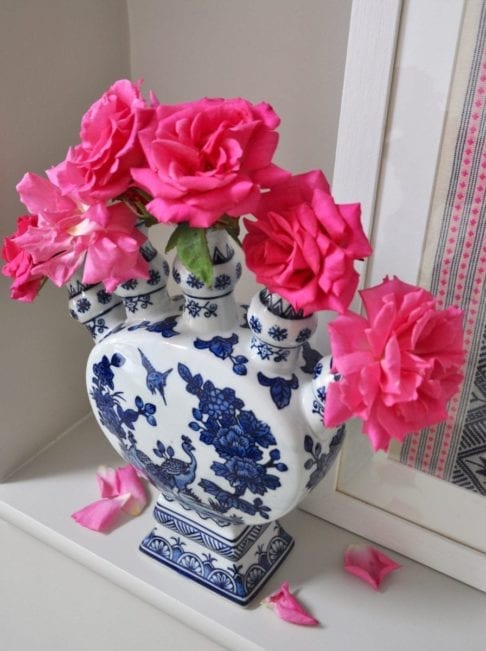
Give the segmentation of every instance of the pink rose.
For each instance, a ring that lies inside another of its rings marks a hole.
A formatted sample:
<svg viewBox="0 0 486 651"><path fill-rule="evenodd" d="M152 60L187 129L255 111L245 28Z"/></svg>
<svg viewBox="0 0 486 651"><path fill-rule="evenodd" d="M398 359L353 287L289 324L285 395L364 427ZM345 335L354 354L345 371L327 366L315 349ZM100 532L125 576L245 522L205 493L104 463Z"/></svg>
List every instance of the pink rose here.
<svg viewBox="0 0 486 651"><path fill-rule="evenodd" d="M258 221L245 220L248 233L243 242L246 264L255 274L258 281L287 300L297 310L302 309L306 316L314 311L328 309L342 312L346 310L354 295L358 282L358 275L354 268L354 260L371 255L371 247L361 227L359 204L336 205L330 193L328 182L321 171L313 171L308 173L295 176L277 185L262 196L260 204L255 212Z"/></svg>
<svg viewBox="0 0 486 651"><path fill-rule="evenodd" d="M33 174L26 174L17 187L22 200L31 211L38 213L34 221L32 217L15 239L15 244L29 260L36 275L48 278L58 286L63 286L84 263L83 280L87 284L103 282L108 291L112 291L121 283L131 278L148 278L148 265L139 251L146 238L137 228L135 215L121 202L108 205L101 203L82 207L68 197L62 196L60 190L46 179Z"/></svg>
<svg viewBox="0 0 486 651"><path fill-rule="evenodd" d="M81 123L80 144L69 149L66 159L61 163L47 171L48 178L61 189L63 194L67 194L89 204L95 201L113 199L124 192L132 183L130 167L144 165L145 159L137 136L140 129L146 125L153 111L147 107L140 91L140 82L134 83L127 80L119 80L107 90L99 100L94 103L84 116Z"/></svg>
<svg viewBox="0 0 486 651"><path fill-rule="evenodd" d="M354 415L362 418L364 422L363 432L369 436L374 449L387 449L391 438L403 440L406 435L441 421L447 417L446 404L456 392L462 379L460 371L464 358L462 339L462 311L452 307L442 310L436 309L434 297L426 290L404 283L396 278L392 280L386 278L381 285L360 292L366 312L366 318L352 313L339 317L329 325L334 368L343 378L329 387L326 399L325 424L332 427Z"/></svg>
<svg viewBox="0 0 486 651"><path fill-rule="evenodd" d="M146 206L158 221L166 223L188 222L192 227L209 227L225 214L235 217L254 211L259 199L260 187L268 187L289 175L271 162L279 138L275 129L281 120L267 103L254 105L243 99L202 99L195 102L170 106L159 105L156 110L156 118L139 135L148 163L148 168L132 170L133 179L155 198Z"/></svg>
<svg viewBox="0 0 486 651"><path fill-rule="evenodd" d="M18 218L16 231L12 236L5 238L2 250L2 256L6 263L2 269L3 275L12 278L13 282L11 288L11 298L25 302L32 302L38 294L44 280L43 275L35 271L32 256L21 248L17 243L17 239L26 232L29 226L37 226L37 216L33 216L26 215Z"/></svg>

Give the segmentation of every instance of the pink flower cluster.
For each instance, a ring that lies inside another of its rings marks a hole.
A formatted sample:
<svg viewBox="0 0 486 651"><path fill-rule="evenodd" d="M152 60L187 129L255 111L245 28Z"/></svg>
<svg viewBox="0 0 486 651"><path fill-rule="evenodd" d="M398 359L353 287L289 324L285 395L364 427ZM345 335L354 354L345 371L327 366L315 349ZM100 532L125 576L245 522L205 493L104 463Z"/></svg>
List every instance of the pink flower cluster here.
<svg viewBox="0 0 486 651"><path fill-rule="evenodd" d="M108 291L113 291L117 285L131 278L148 278L148 266L140 253L140 247L146 239L136 227L137 217L125 204L116 200L117 196L127 190L131 183L130 166L143 163L143 154L137 138L138 129L145 123L151 111L140 95L139 85L122 80L115 83L84 116L81 125L81 143L69 151L65 161L47 172L49 180L31 173L26 174L17 187L20 198L31 214L19 217L16 233L5 239L2 255L6 262L2 270L3 274L13 279L11 295L14 299L30 302L35 298L44 280L48 278L59 287L64 284L83 266L83 283L103 282Z"/></svg>
<svg viewBox="0 0 486 651"><path fill-rule="evenodd" d="M396 278L386 280L380 285L360 292L363 300L366 316L349 313L338 317L329 327L334 367L342 376L341 380L329 386L326 397L325 422L327 426L334 426L353 416L359 416L364 422L363 431L370 437L374 450L387 449L392 438L403 440L406 435L439 422L447 417L446 404L456 392L462 379L461 370L464 360L462 329L462 311L452 307L442 310L437 310L434 298L428 291L405 283Z"/></svg>
<svg viewBox="0 0 486 651"><path fill-rule="evenodd" d="M360 204L337 205L331 195L329 185L322 171L313 171L286 179L264 194L255 213L258 221L244 220L248 233L243 242L247 266L255 273L258 281L283 297L297 310L302 309L304 315L326 309L344 312L350 304L357 287L359 277L354 268L354 261L368 256L373 252L360 223Z"/></svg>
<svg viewBox="0 0 486 651"><path fill-rule="evenodd" d="M109 292L127 279L148 277L147 264L140 254L140 246L145 239L136 228L138 218L153 218L164 223L186 222L192 227L209 227L225 216L236 217L256 210L262 190L290 176L271 162L277 145L279 117L267 103L254 105L243 99L206 99L172 106L160 104L152 93L150 103L146 103L140 92L140 84L120 79L87 112L82 119L79 144L69 149L65 160L47 171L48 180L28 173L18 186L20 198L32 214L19 218L16 232L5 240L2 253L6 262L2 273L13 279L11 297L23 301L32 301L47 277L59 286L67 282L79 268L83 268L82 280L86 283L103 282ZM142 214L131 199L134 188L141 198Z"/></svg>

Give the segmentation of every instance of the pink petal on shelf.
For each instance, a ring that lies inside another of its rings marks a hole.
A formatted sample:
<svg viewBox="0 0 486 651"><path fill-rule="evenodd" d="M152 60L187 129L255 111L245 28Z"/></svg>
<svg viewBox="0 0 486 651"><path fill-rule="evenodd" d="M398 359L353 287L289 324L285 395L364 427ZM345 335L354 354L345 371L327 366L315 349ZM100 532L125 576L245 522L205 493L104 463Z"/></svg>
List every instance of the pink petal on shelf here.
<svg viewBox="0 0 486 651"><path fill-rule="evenodd" d="M129 494L129 499L123 507L123 510L133 516L139 515L147 504L147 495L143 484L139 477L136 469L131 465L127 465L116 470L120 492L122 495Z"/></svg>
<svg viewBox="0 0 486 651"><path fill-rule="evenodd" d="M88 505L82 509L72 514L71 517L79 524L94 531L102 532L106 532L113 528L121 514L124 507L130 497L129 495L124 495L119 497L102 499Z"/></svg>
<svg viewBox="0 0 486 651"><path fill-rule="evenodd" d="M390 573L400 568L402 566L371 545L349 545L345 551L344 558L344 569L348 572L356 576L369 584L373 589L377 590L385 577Z"/></svg>
<svg viewBox="0 0 486 651"><path fill-rule="evenodd" d="M131 464L114 470L113 468L102 466L98 469L97 476L98 485L100 490L101 497L106 498L112 498L122 496L127 498L123 510L133 516L139 515L147 504L147 498L144 486L136 469Z"/></svg>
<svg viewBox="0 0 486 651"><path fill-rule="evenodd" d="M302 606L296 598L290 591L288 582L284 582L278 591L267 597L261 603L273 607L278 617L288 622L299 625L308 626L316 626L320 623L308 613Z"/></svg>
<svg viewBox="0 0 486 651"><path fill-rule="evenodd" d="M96 476L101 497L104 498L111 498L119 496L121 492L119 486L117 471L110 467L100 466L98 469Z"/></svg>

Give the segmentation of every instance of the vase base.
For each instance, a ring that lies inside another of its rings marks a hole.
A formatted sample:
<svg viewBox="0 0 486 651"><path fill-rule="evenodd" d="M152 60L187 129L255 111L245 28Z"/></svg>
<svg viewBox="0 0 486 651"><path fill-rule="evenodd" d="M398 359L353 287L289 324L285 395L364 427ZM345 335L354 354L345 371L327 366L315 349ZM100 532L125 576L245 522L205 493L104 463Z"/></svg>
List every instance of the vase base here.
<svg viewBox="0 0 486 651"><path fill-rule="evenodd" d="M294 544L293 538L276 521L264 526L248 527L244 537L252 542L235 564L228 557L227 549L223 555L195 541L195 536L174 536L167 526L154 528L141 543L140 550L158 561L224 597L243 606L251 601L287 556ZM173 531L175 526L167 524Z"/></svg>

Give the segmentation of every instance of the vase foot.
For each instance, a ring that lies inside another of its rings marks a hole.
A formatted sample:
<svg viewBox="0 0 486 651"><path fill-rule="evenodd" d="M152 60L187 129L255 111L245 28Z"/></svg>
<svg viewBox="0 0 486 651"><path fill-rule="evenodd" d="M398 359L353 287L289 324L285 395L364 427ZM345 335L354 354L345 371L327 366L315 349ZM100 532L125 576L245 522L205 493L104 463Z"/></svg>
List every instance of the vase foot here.
<svg viewBox="0 0 486 651"><path fill-rule="evenodd" d="M157 504L155 508L155 518L165 526L155 527L141 543L140 550L167 566L213 591L241 605L247 605L255 596L283 561L294 545L294 540L281 526L277 520L268 524L244 527L237 537L230 539L201 526L187 517ZM182 535L170 535L174 533Z"/></svg>

